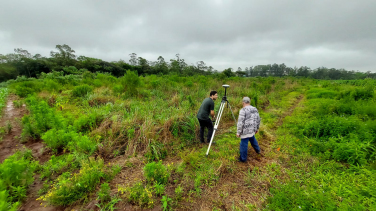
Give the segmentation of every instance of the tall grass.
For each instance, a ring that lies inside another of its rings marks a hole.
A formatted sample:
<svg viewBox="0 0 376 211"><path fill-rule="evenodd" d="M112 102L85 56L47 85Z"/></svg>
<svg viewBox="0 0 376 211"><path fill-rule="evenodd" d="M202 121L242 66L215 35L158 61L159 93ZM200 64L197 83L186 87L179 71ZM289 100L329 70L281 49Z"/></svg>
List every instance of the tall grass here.
<svg viewBox="0 0 376 211"><path fill-rule="evenodd" d="M374 88L365 87L359 88L353 86L365 86L360 80L352 84L347 81L338 83L320 83L309 90L303 107L297 108L293 115L285 119L283 127L278 129L279 138L274 146L287 154L289 159L281 155L280 158L284 161L283 165L288 166L287 171L288 176L276 181L271 189L271 195L266 206L266 210L321 210L325 209L334 210L374 210L376 202L376 193L372 188L375 184L375 173L374 164L376 159L375 136L375 122L373 113L376 112L376 107L372 106L375 102L374 94Z"/></svg>
<svg viewBox="0 0 376 211"><path fill-rule="evenodd" d="M0 88L0 116L1 118L2 111L3 109L6 105L8 93L8 89L6 88Z"/></svg>

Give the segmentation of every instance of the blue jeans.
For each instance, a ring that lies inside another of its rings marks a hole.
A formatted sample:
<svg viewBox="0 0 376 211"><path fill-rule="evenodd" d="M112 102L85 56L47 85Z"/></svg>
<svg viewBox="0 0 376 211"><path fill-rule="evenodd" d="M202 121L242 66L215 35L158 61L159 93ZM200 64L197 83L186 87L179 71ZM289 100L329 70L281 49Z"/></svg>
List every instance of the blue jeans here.
<svg viewBox="0 0 376 211"><path fill-rule="evenodd" d="M242 139L241 138L240 147L240 161L245 162L247 160L248 142L249 141L256 152L256 153L260 153L260 148L256 139L254 135L253 137Z"/></svg>

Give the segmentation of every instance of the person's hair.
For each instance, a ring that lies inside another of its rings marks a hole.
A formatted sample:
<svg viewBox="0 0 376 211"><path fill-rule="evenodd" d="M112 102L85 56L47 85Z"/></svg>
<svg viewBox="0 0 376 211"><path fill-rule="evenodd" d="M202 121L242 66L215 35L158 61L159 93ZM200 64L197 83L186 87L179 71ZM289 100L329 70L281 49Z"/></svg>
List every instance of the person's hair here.
<svg viewBox="0 0 376 211"><path fill-rule="evenodd" d="M250 98L248 97L244 97L242 101L243 102L249 104L250 102Z"/></svg>
<svg viewBox="0 0 376 211"><path fill-rule="evenodd" d="M210 96L212 96L218 93L216 92L218 91L211 91L210 94Z"/></svg>

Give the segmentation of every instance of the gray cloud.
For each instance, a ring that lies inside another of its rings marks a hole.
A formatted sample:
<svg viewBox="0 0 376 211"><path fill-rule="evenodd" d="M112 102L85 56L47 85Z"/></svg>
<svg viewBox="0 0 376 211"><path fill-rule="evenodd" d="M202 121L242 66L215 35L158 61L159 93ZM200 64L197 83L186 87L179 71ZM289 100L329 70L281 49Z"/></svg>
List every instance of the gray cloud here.
<svg viewBox="0 0 376 211"><path fill-rule="evenodd" d="M21 0L15 1L3 0L0 9L0 54L12 53L13 48L23 48L34 54L39 53L45 56L58 44L68 44L76 51L77 55L85 55L111 61L122 59L127 61L131 52L150 60L156 60L161 54L167 61L179 53L189 64L203 61L219 70L229 67L242 67L273 63L284 63L289 66L308 66L314 69L321 66L366 71L376 71L374 59L376 55L376 24L374 24L376 1L344 1L340 0L326 1L273 0L259 1L238 1L222 0L200 1L174 1L170 0L160 1L143 0L137 1L55 1L41 0L31 1Z"/></svg>

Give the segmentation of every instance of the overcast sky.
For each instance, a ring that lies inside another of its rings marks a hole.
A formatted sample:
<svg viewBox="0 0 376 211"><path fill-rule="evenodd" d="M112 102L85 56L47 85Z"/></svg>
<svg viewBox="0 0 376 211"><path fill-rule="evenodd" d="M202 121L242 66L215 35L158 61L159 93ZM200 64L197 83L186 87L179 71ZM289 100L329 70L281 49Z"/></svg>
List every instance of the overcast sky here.
<svg viewBox="0 0 376 211"><path fill-rule="evenodd" d="M0 54L13 53L13 48L23 48L34 54L39 53L47 57L57 44L66 44L76 51L76 55L83 55L102 59L108 61L129 60L129 54L134 53L148 60L156 61L159 56L163 56L167 62L178 53L189 64L194 64L198 61L202 61L220 71L229 67L236 69L262 64L283 63L290 67L308 66L314 69L321 66L345 69L376 72L376 1L372 0L314 0L310 1L294 0L262 0L202 0L198 1L166 0L135 0L131 1L109 0L105 1L93 0L63 0L1 0L0 13Z"/></svg>

